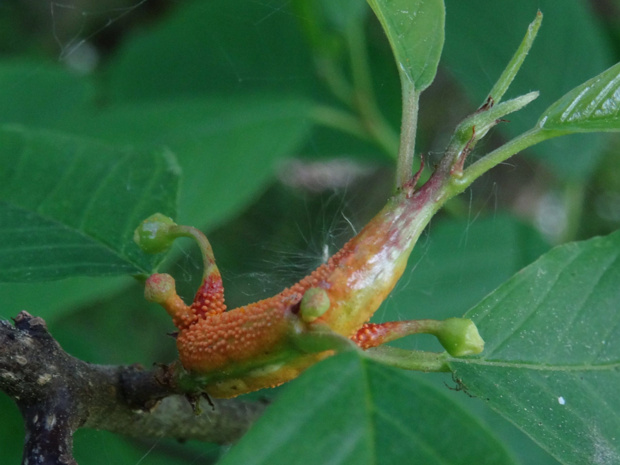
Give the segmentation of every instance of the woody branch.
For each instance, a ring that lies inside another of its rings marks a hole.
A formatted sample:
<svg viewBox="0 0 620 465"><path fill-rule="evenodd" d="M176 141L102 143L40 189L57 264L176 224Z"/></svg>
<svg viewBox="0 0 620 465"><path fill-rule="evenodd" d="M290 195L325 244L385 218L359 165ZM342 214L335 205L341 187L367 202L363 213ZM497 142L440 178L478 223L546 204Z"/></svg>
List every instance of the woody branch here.
<svg viewBox="0 0 620 465"><path fill-rule="evenodd" d="M231 443L240 437L264 409L265 405L237 400L213 400L213 407L203 400L202 414L196 414L185 397L172 385L166 382L166 368L161 366L148 371L136 365L126 366L96 365L79 360L66 353L49 333L43 319L35 317L23 311L14 320L14 325L7 321L0 321L0 389L15 401L23 417L26 431L23 463L58 464L76 464L72 454L73 434L78 428L102 429L134 437L170 437L180 439L193 439L218 443Z"/></svg>

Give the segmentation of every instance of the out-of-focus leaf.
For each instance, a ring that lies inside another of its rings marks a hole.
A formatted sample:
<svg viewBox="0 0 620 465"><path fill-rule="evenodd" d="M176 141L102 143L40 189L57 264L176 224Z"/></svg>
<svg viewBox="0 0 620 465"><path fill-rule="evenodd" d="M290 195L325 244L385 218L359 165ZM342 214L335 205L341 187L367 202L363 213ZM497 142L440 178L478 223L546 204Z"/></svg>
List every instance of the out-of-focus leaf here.
<svg viewBox="0 0 620 465"><path fill-rule="evenodd" d="M3 420L0 424L0 440L2 445L1 456L2 460L6 463L20 463L22 456L24 438L23 437L24 432L23 423L17 407L13 401L3 393L0 396L0 407L3 413Z"/></svg>
<svg viewBox="0 0 620 465"><path fill-rule="evenodd" d="M396 59L397 65L402 79L413 85L415 91L420 92L430 85L434 79L444 43L444 33L445 9L443 0L367 0L380 21L389 40Z"/></svg>
<svg viewBox="0 0 620 465"><path fill-rule="evenodd" d="M105 431L99 431L80 429L76 432L74 443L74 457L78 463L88 465L108 465L112 463L123 463L145 465L187 465L193 463L214 464L219 454L219 446L195 442L183 444L173 440L160 438L132 439L124 437Z"/></svg>
<svg viewBox="0 0 620 465"><path fill-rule="evenodd" d="M144 147L168 147L173 151L183 172L183 181L180 185L178 222L210 229L235 215L250 202L274 175L282 159L290 155L306 134L308 102L285 96L267 95L260 97L238 96L183 99L121 105L96 113L66 120L60 124L68 130L118 143Z"/></svg>
<svg viewBox="0 0 620 465"><path fill-rule="evenodd" d="M375 464L422 463L426 465L441 464L510 464L514 462L494 436L441 392L403 371L371 362L353 352L331 358L312 368L289 386L265 414L222 460L221 465L290 464L292 459L298 465L323 463L338 464Z"/></svg>
<svg viewBox="0 0 620 465"><path fill-rule="evenodd" d="M128 40L109 64L108 71L111 97L119 102L195 96L207 93L231 93L264 91L294 93L306 95L316 89L317 83L311 55L298 27L298 18L291 13L288 0L274 0L266 2L249 2L245 0L211 0L206 1L182 2L171 15L151 29L137 34Z"/></svg>
<svg viewBox="0 0 620 465"><path fill-rule="evenodd" d="M547 130L566 132L615 131L620 130L620 63L619 63L567 93L544 112L539 121L539 126Z"/></svg>
<svg viewBox="0 0 620 465"><path fill-rule="evenodd" d="M620 462L620 399L616 393L620 381L620 231L609 236L558 247L520 272L490 295L466 315L475 321L486 343L486 349L480 356L452 361L452 366L468 391L486 400L495 409L522 429L561 462L567 464L610 464Z"/></svg>
<svg viewBox="0 0 620 465"><path fill-rule="evenodd" d="M149 273L158 262L158 257L147 256L132 242L133 231L142 219L157 211L174 217L176 202L178 168L169 152L122 150L93 141L49 132L27 130L18 128L6 128L0 131L0 142L2 146L0 180L0 280L14 282L46 280L82 275L99 276L104 275Z"/></svg>
<svg viewBox="0 0 620 465"><path fill-rule="evenodd" d="M40 127L47 127L55 121L70 113L86 106L95 93L91 82L58 66L51 66L47 64L26 61L5 61L0 63L0 124L15 123Z"/></svg>
<svg viewBox="0 0 620 465"><path fill-rule="evenodd" d="M342 31L346 30L352 23L362 21L366 14L369 6L363 1L357 0L322 0L320 3L324 11L327 18L331 23Z"/></svg>
<svg viewBox="0 0 620 465"><path fill-rule="evenodd" d="M104 299L132 283L134 279L128 276L116 277L97 278L81 276L52 281L22 282L10 282L0 283L0 301L3 302L2 313L3 318L14 317L22 310L26 310L32 314L44 318L49 324L55 319L71 313L78 307L89 304L94 300Z"/></svg>
<svg viewBox="0 0 620 465"><path fill-rule="evenodd" d="M541 92L539 98L523 110L510 117L510 122L498 127L512 137L531 128L541 113L562 95L613 64L611 50L586 2L579 1L561 2L554 0L525 0L517 2L491 2L484 0L446 0L447 15L445 48L442 62L472 99L474 105L481 104L518 46L527 27L540 9L545 16L533 47L505 98L537 90ZM586 179L596 167L604 141L600 134L566 136L550 140L529 150L551 166L556 174L566 178Z"/></svg>

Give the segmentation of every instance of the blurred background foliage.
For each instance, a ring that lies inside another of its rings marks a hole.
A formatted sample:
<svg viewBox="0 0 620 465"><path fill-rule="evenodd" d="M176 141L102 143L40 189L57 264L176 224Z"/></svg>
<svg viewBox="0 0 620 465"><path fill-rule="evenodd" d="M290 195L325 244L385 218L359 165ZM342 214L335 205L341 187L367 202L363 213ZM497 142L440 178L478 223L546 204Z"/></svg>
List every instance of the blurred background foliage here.
<svg viewBox="0 0 620 465"><path fill-rule="evenodd" d="M178 210L178 221L201 227L211 240L224 277L229 308L273 294L308 273L354 234L380 208L391 191L400 112L400 89L393 59L379 24L364 6L343 19L325 1L173 0L11 0L0 2L0 122L92 137L120 146L165 146L174 152L183 171ZM581 135L546 142L496 168L436 218L415 251L402 282L377 314L377 320L458 316L503 281L557 243L608 233L620 227L620 142L617 136ZM620 52L620 2L612 0L499 2L446 0L447 17L445 50L436 82L422 95L418 147L432 162L441 154L456 123L476 109L511 56L538 7L546 14L541 32L508 97L540 89L540 99L502 125L476 151L485 152L535 124L538 114L565 92L618 61ZM23 309L45 317L54 335L68 352L93 363L119 364L165 362L175 359L174 343L164 335L173 328L167 315L143 301L140 285L124 278L75 278L54 282L0 285L5 319ZM99 432L79 432L76 442L77 459L83 464L122 463L212 463L226 448L169 441L134 441ZM557 462L477 400L449 391L449 395L495 430L519 463L553 464ZM357 72L352 46L365 52L372 85L370 95L384 124L378 132L367 131L349 92ZM0 463L17 463L21 453L22 428L17 410L2 396L3 420L0 424ZM176 276L183 296L190 298L201 271L196 251L181 243L163 267ZM403 341L405 348L436 348L424 337ZM450 379L437 378L438 390Z"/></svg>

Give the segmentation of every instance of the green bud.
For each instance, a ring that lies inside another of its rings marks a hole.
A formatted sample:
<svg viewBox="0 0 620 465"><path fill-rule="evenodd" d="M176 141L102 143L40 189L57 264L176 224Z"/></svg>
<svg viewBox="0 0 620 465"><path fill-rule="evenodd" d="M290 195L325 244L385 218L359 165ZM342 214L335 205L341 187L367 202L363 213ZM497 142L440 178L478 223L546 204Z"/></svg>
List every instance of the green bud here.
<svg viewBox="0 0 620 465"><path fill-rule="evenodd" d="M170 227L177 225L173 220L160 213L156 213L143 221L134 232L133 240L144 252L152 254L166 252L171 246L176 236L169 234Z"/></svg>
<svg viewBox="0 0 620 465"><path fill-rule="evenodd" d="M326 291L321 288L309 288L304 294L300 303L300 311L301 317L304 321L309 323L314 321L325 313L330 308L330 301Z"/></svg>
<svg viewBox="0 0 620 465"><path fill-rule="evenodd" d="M451 355L456 357L477 354L482 352L484 348L484 342L480 335L476 326L472 320L463 318L450 318L440 322L439 328L434 333L446 351Z"/></svg>

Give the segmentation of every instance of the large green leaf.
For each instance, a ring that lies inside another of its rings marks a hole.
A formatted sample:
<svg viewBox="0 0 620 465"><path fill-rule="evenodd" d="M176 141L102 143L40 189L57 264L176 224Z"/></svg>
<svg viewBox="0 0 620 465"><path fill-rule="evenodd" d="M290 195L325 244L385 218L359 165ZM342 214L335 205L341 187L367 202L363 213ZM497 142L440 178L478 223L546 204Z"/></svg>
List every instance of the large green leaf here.
<svg viewBox="0 0 620 465"><path fill-rule="evenodd" d="M485 399L493 408L516 424L561 462L568 464L611 464L620 462L620 398L617 394L620 378L620 231L610 236L558 247L516 275L466 315L475 321L486 342L486 348L481 356L451 362L456 373L470 393Z"/></svg>
<svg viewBox="0 0 620 465"><path fill-rule="evenodd" d="M514 462L494 436L442 393L402 371L371 362L354 353L347 353L327 360L312 368L290 386L222 460L220 465L297 464L386 464L419 463L427 465L440 464L509 464Z"/></svg>
<svg viewBox="0 0 620 465"><path fill-rule="evenodd" d="M204 1L181 2L173 12L149 30L137 33L123 44L118 54L111 59L108 69L110 92L115 101L148 100L211 93L237 93L247 91L271 91L304 94L315 89L317 81L314 72L312 58L298 26L298 19L291 13L287 0L273 0L266 2L252 2L245 0L210 0Z"/></svg>
<svg viewBox="0 0 620 465"><path fill-rule="evenodd" d="M544 112L539 121L539 126L545 129L566 132L615 131L620 130L620 62L597 76L570 91Z"/></svg>
<svg viewBox="0 0 620 465"><path fill-rule="evenodd" d="M0 185L0 280L16 282L56 279L79 275L99 276L104 275L146 273L152 270L157 261L156 257L145 256L132 241L133 231L142 219L156 211L171 215L175 214L178 169L171 155L166 152L123 150L88 140L54 133L13 128L6 128L0 131L1 158Z"/></svg>
<svg viewBox="0 0 620 465"><path fill-rule="evenodd" d="M50 123L87 105L94 95L94 90L90 81L58 66L28 61L1 61L0 67L0 124L13 123L47 127Z"/></svg>
<svg viewBox="0 0 620 465"><path fill-rule="evenodd" d="M367 0L381 23L390 43L395 56L398 68L402 79L413 85L415 91L420 92L429 86L434 79L444 43L444 32L445 10L443 0Z"/></svg>
<svg viewBox="0 0 620 465"><path fill-rule="evenodd" d="M427 235L421 238L415 247L404 275L391 295L376 314L374 321L379 322L411 319L460 317L470 308L519 270L536 259L550 247L537 231L530 226L504 213L497 212L493 216L464 219L442 218L432 223ZM527 437L480 400L456 394L451 397L478 418L484 419L502 439L504 445L514 451L524 465L532 463L539 465L556 462ZM393 345L408 349L439 351L443 350L434 337L419 335L395 341ZM443 380L435 380L438 386L443 386Z"/></svg>
<svg viewBox="0 0 620 465"><path fill-rule="evenodd" d="M544 20L532 49L505 98L537 90L541 92L539 98L522 111L510 117L510 123L499 125L499 130L513 137L531 128L542 112L565 93L613 64L609 42L601 35L601 29L589 8L588 1L524 0L516 2L477 0L445 0L448 13L446 23L446 41L442 63L458 81L476 106L481 104L518 46L528 25L540 9L544 15ZM568 136L551 140L529 150L550 165L558 175L575 179L586 179L596 167L604 140L599 134Z"/></svg>
<svg viewBox="0 0 620 465"><path fill-rule="evenodd" d="M69 278L52 281L20 282L8 282L0 283L0 300L3 304L3 317L16 316L22 309L45 319L50 326L55 319L71 313L77 308L86 305L91 305L92 301L111 296L120 289L124 288L133 283L134 279L128 276L100 277L77 276Z"/></svg>
<svg viewBox="0 0 620 465"><path fill-rule="evenodd" d="M281 159L290 155L306 134L308 102L284 96L268 95L246 97L206 97L168 101L158 101L114 106L102 111L69 119L59 124L68 130L111 141L136 146L165 146L173 151L183 171L183 182L180 188L178 222L211 228L232 217L248 204L274 175Z"/></svg>

